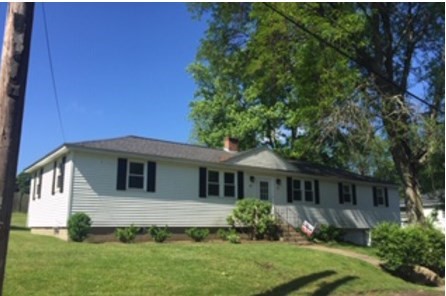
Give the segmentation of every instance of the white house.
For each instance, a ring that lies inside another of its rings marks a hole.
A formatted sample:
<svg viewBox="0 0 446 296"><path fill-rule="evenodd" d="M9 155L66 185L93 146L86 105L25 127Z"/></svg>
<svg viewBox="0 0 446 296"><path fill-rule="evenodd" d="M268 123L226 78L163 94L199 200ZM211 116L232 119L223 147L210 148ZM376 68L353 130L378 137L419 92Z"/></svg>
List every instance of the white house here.
<svg viewBox="0 0 446 296"><path fill-rule="evenodd" d="M436 228L444 232L446 228L445 215L444 190L440 190L422 195L423 211L425 217L431 220ZM401 219L401 225L404 226L408 225L408 219L406 211L406 205L404 201L400 203Z"/></svg>
<svg viewBox="0 0 446 296"><path fill-rule="evenodd" d="M396 185L345 171L308 163L283 159L268 148L258 148L238 153L238 142L234 139L226 138L224 149L213 149L195 145L184 144L132 136L119 138L64 144L37 161L25 170L32 175L28 220L28 225L34 233L47 233L67 239L67 220L73 213L84 212L91 216L93 231L104 231L133 224L138 226L165 225L176 229L195 226L200 227L227 227L226 218L231 212L237 200L247 197L253 197L272 202L276 214L282 219L295 226L300 226L304 219L314 224L328 224L343 228L346 232L345 239L361 244L367 243L369 231L373 226L382 221L400 222L399 198Z"/></svg>

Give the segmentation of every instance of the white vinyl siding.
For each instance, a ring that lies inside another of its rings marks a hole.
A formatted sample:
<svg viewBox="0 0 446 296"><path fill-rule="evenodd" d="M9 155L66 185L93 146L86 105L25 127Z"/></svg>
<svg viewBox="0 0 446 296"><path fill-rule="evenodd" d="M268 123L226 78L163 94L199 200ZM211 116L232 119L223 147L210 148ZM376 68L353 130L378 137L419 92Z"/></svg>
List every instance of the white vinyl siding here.
<svg viewBox="0 0 446 296"><path fill-rule="evenodd" d="M64 174L63 191L61 194L60 190L55 190L54 195L52 193L54 166L54 161L52 161L43 167L42 182L40 188L40 198L33 198L37 197L39 186L39 176L40 168L36 169L36 174L32 173L33 178L32 178L30 187L32 191L30 197L28 208L28 227L66 227L68 218L69 202L71 183L72 153L67 155L66 162L64 166L65 171Z"/></svg>
<svg viewBox="0 0 446 296"><path fill-rule="evenodd" d="M199 165L186 165L164 161L157 161L157 170L156 174L157 190L149 193L141 190L132 190L120 191L116 190L117 164L117 158L122 156L105 156L98 154L76 153L76 161L73 191L72 212L86 212L92 219L94 227L117 227L127 226L133 223L140 226L165 225L172 227L222 227L227 226L226 218L232 212L236 199L232 198L218 198L214 197L200 198L198 193L199 185Z"/></svg>

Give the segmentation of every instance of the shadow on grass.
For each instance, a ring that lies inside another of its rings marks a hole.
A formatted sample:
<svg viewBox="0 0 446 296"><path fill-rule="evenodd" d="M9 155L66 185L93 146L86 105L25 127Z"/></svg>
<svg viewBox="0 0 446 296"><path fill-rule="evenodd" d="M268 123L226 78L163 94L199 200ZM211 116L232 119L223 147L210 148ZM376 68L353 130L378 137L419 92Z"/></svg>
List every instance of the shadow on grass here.
<svg viewBox="0 0 446 296"><path fill-rule="evenodd" d="M344 284L353 280L359 279L357 278L359 277L351 276L347 276L330 283L328 283L321 285L322 286L311 295L316 296L321 296L328 295L336 289Z"/></svg>
<svg viewBox="0 0 446 296"><path fill-rule="evenodd" d="M298 290L304 286L309 284L322 278L330 276L336 274L336 272L331 270L320 272L297 278L291 281L278 286L268 291L254 295L257 296L275 296L288 295L288 294ZM317 295L322 295L321 293Z"/></svg>
<svg viewBox="0 0 446 296"><path fill-rule="evenodd" d="M21 226L17 226L11 225L10 228L11 230L20 231L29 231L30 229L26 227Z"/></svg>

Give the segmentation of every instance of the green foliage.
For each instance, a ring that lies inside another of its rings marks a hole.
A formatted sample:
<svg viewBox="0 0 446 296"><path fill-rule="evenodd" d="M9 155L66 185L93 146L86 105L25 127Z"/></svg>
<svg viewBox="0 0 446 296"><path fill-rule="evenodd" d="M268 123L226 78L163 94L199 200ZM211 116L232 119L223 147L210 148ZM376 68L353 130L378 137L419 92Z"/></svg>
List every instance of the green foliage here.
<svg viewBox="0 0 446 296"><path fill-rule="evenodd" d="M274 217L271 213L272 206L270 202L264 201L258 199L252 198L245 198L245 199L237 201L236 206L233 211L231 215L228 216L227 221L232 227L241 227L247 229L251 239L262 239L267 234L270 229L274 227L275 221Z"/></svg>
<svg viewBox="0 0 446 296"><path fill-rule="evenodd" d="M157 242L161 243L163 242L168 238L172 235L171 234L168 230L167 225L163 228L159 227L154 225L155 226L150 227L148 231L150 235L156 243Z"/></svg>
<svg viewBox="0 0 446 296"><path fill-rule="evenodd" d="M200 242L207 238L209 234L209 229L197 228L193 227L195 228L192 228L186 229L185 233L193 240L196 242Z"/></svg>
<svg viewBox="0 0 446 296"><path fill-rule="evenodd" d="M228 241L232 243L240 243L240 237L237 232L234 228L230 228L232 229L219 229L217 232L218 237L225 241Z"/></svg>
<svg viewBox="0 0 446 296"><path fill-rule="evenodd" d="M194 135L198 141L213 147L221 147L224 136L239 137L242 150L266 144L285 157L301 159L350 170L363 175L372 175L392 182L398 178L405 192L419 200L419 183L423 192L444 187L444 30L444 3L358 3L273 3L269 4L327 42L322 42L290 22L263 3L195 3L190 5L190 11L197 18L206 17L208 26L194 62L189 69L197 85L195 99L191 104L190 116L194 123ZM405 91L411 87L421 87L427 91L422 104ZM416 220L423 221L422 209L410 209L409 213L416 213ZM408 206L419 204L413 200ZM386 79L377 77L377 72Z"/></svg>
<svg viewBox="0 0 446 296"><path fill-rule="evenodd" d="M416 265L420 265L428 268L438 273L439 275L444 276L444 250L445 238L443 233L438 230L428 227L424 227L420 225L415 225L402 228L399 225L390 223L380 223L372 232L372 245L377 248L379 257L385 261L386 268L394 271L407 266L411 267Z"/></svg>
<svg viewBox="0 0 446 296"><path fill-rule="evenodd" d="M128 227L122 228L117 228L115 232L115 236L122 242L125 243L132 243L135 239L137 234L140 230L140 228L136 227L132 224Z"/></svg>
<svg viewBox="0 0 446 296"><path fill-rule="evenodd" d="M313 236L312 238L315 239L325 242L330 242L334 241L338 242L342 240L342 237L344 233L341 229L334 227L336 226L321 224L318 228L316 232Z"/></svg>
<svg viewBox="0 0 446 296"><path fill-rule="evenodd" d="M231 243L235 244L239 244L241 242L240 240L240 236L236 233L229 233L226 238L227 238L227 240Z"/></svg>
<svg viewBox="0 0 446 296"><path fill-rule="evenodd" d="M68 233L71 240L77 242L82 242L87 237L91 227L91 219L87 214L83 213L76 213L69 218L68 223Z"/></svg>
<svg viewBox="0 0 446 296"><path fill-rule="evenodd" d="M22 172L17 176L16 181L16 187L17 187L19 192L23 195L24 194L29 194L30 190L30 185L31 177L28 173Z"/></svg>

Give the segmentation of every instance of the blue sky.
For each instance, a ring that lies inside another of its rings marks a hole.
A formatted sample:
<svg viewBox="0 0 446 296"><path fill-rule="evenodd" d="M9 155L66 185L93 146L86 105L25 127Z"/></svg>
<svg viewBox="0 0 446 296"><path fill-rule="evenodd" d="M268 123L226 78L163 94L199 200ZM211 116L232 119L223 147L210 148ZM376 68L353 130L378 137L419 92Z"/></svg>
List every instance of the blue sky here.
<svg viewBox="0 0 446 296"><path fill-rule="evenodd" d="M189 143L193 123L188 119L189 104L193 99L195 85L191 75L186 72L187 66L193 61L206 24L192 19L184 3L134 3L130 4L118 3L46 3L45 5L53 64L66 142L72 142L130 135L135 135ZM58 120L52 84L45 38L41 3L36 3L27 89L18 168L18 172L64 142ZM6 3L0 3L0 22L3 26L6 14ZM0 34L3 41L3 27Z"/></svg>

